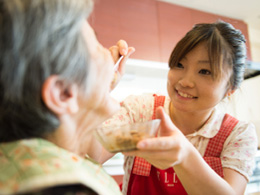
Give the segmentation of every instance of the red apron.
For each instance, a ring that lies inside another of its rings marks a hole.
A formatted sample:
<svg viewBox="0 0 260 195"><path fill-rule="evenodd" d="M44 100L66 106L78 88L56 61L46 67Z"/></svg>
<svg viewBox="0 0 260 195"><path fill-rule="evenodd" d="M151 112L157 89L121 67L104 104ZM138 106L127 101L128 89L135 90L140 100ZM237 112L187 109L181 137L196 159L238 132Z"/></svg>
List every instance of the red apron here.
<svg viewBox="0 0 260 195"><path fill-rule="evenodd" d="M165 170L160 170L153 166L144 159L139 157L135 157L135 158L128 185L127 194L130 195L147 194L151 195L174 194L183 195L187 194L184 188L175 173L173 168L169 168ZM224 142L238 122L238 120L231 116L226 114L224 118L220 129L216 136L210 139L208 144L203 159L208 163L210 167L214 170L222 177L224 176L221 162L220 155L222 151ZM155 119L155 111L158 106L163 106L164 104L165 96L155 96L155 101L153 119Z"/></svg>

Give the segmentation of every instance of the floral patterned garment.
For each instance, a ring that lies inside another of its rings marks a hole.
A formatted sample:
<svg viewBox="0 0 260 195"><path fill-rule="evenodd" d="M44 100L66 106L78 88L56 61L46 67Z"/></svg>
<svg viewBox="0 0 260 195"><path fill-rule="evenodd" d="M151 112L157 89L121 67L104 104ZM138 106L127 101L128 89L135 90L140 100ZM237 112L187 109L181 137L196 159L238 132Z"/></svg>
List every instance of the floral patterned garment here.
<svg viewBox="0 0 260 195"><path fill-rule="evenodd" d="M224 144L223 150L221 154L222 167L230 168L237 171L243 175L249 180L249 176L253 173L252 172L254 165L254 157L257 150L257 138L255 128L253 124L242 121L239 121L230 135L227 139ZM126 124L145 121L152 119L154 104L154 94L145 94L140 96L136 96L132 95L126 98L121 104L121 108L119 112L110 119L104 122L103 126L109 126L115 124ZM198 150L203 157L208 143L209 139L215 136L218 132L220 128L225 113L221 113L220 111L215 108L210 118L204 126L198 131L192 134L186 135L186 137L194 146ZM164 105L165 112L169 115L169 107L170 99L166 97ZM125 167L125 177L123 183L127 182L128 175L129 171L129 167ZM133 158L126 158L126 161L125 165L132 165L132 162L126 162L129 160L133 160Z"/></svg>
<svg viewBox="0 0 260 195"><path fill-rule="evenodd" d="M99 194L121 194L120 190L117 184L101 167L101 165L93 163L92 161L82 158L75 154L58 147L52 143L42 139L29 139L13 142L0 144L0 194L26 193L52 187L57 186L64 185L79 184L84 185L93 190Z"/></svg>

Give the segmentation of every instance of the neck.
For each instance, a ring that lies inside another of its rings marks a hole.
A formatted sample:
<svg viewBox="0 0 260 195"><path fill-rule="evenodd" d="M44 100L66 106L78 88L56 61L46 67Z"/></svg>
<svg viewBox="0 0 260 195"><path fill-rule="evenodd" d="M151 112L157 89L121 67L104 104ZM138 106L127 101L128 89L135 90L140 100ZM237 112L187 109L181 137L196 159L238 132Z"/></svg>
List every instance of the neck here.
<svg viewBox="0 0 260 195"><path fill-rule="evenodd" d="M184 135L187 135L195 132L199 130L207 121L210 117L213 110L213 109L205 111L197 112L186 112L178 110L173 107L172 103L170 103L169 114L170 112L170 117L173 123L181 130Z"/></svg>
<svg viewBox="0 0 260 195"><path fill-rule="evenodd" d="M64 149L77 154L83 157L92 151L93 147L92 143L94 138L92 131L103 121L105 120L105 116L99 115L101 117L97 117L97 113L93 112L87 112L89 113L80 114L76 116L68 116L64 115L60 117L60 127L53 133L47 136L46 139L50 141L60 147ZM87 115L88 117L85 116ZM80 121L82 122L77 122Z"/></svg>
<svg viewBox="0 0 260 195"><path fill-rule="evenodd" d="M57 129L56 129L54 133L52 133L45 137L47 140L62 148L71 152L79 154L78 149L79 151L79 144L77 143L80 143L78 139L77 138L76 129L73 123L69 117L63 116L61 120L60 118L61 124Z"/></svg>

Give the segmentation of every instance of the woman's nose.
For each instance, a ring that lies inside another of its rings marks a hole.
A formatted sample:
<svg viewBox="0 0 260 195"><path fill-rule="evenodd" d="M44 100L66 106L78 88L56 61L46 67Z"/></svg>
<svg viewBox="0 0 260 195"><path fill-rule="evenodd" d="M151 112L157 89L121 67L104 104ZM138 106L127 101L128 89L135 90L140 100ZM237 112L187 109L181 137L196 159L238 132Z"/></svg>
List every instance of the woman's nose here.
<svg viewBox="0 0 260 195"><path fill-rule="evenodd" d="M195 85L194 78L190 75L184 75L178 82L182 87L186 87L193 88Z"/></svg>

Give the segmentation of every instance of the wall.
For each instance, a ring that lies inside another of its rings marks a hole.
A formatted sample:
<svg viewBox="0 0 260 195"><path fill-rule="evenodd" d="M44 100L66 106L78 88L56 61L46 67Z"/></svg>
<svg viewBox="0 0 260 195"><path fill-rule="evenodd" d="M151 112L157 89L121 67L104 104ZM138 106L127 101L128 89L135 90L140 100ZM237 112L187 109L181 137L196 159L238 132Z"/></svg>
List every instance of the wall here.
<svg viewBox="0 0 260 195"><path fill-rule="evenodd" d="M260 103L259 99L260 95L259 85L260 81L260 76L257 76L243 81L240 88L232 95L230 99L226 99L226 100L219 104L219 107L224 110L223 111L227 112L235 117L240 120L251 122L255 125L257 134L258 136L258 140L260 140ZM260 149L260 142L258 142L258 146Z"/></svg>
<svg viewBox="0 0 260 195"><path fill-rule="evenodd" d="M126 40L130 45L135 47L136 51L131 58L163 62L167 62L171 52L175 45L195 23L210 22L214 22L219 19L229 22L242 31L248 41L249 39L247 24L243 21L225 17L192 9L154 0L96 0L94 10L89 20L90 23L95 30L99 40L104 46L109 47L115 44L120 39ZM250 44L247 40L248 56L251 60Z"/></svg>
<svg viewBox="0 0 260 195"><path fill-rule="evenodd" d="M249 26L249 31L248 29L250 39L251 47L251 53L252 61L256 62L260 62L260 30Z"/></svg>

